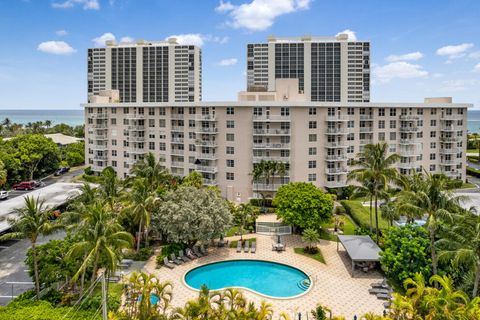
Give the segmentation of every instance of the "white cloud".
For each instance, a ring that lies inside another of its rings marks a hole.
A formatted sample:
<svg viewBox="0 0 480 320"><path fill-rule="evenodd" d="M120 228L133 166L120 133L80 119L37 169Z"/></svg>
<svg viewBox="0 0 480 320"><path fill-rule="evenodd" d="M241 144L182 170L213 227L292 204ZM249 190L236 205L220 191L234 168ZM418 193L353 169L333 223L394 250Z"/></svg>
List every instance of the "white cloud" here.
<svg viewBox="0 0 480 320"><path fill-rule="evenodd" d="M251 2L240 4L242 5L234 5L229 2L220 1L220 3L214 10L220 13L225 13L229 15L230 19L226 24L235 28L244 28L253 31L259 31L267 29L272 26L276 18L280 16L302 10L308 9L311 0L251 0Z"/></svg>
<svg viewBox="0 0 480 320"><path fill-rule="evenodd" d="M37 50L47 53L58 55L69 55L76 52L77 51L73 48L67 43L63 41L45 41L47 42L43 42L38 45Z"/></svg>
<svg viewBox="0 0 480 320"><path fill-rule="evenodd" d="M469 54L469 58L478 59L480 59L480 51L475 51L477 52L473 52Z"/></svg>
<svg viewBox="0 0 480 320"><path fill-rule="evenodd" d="M440 78L444 77L444 74L442 73L436 73L432 74L432 77L435 78Z"/></svg>
<svg viewBox="0 0 480 320"><path fill-rule="evenodd" d="M220 66L231 66L237 64L238 60L235 58L230 58L226 59L222 59L218 64Z"/></svg>
<svg viewBox="0 0 480 320"><path fill-rule="evenodd" d="M479 63L474 67L473 71L475 72L479 72L480 74L480 63Z"/></svg>
<svg viewBox="0 0 480 320"><path fill-rule="evenodd" d="M55 32L57 36L65 36L69 33L67 31L62 29L63 30L58 30Z"/></svg>
<svg viewBox="0 0 480 320"><path fill-rule="evenodd" d="M134 42L134 39L133 38L128 36L125 36L121 38L120 41L121 42Z"/></svg>
<svg viewBox="0 0 480 320"><path fill-rule="evenodd" d="M224 44L228 42L229 38L226 36L222 37L209 35L195 34L180 34L176 35L171 35L166 38L166 40L170 38L176 38L178 43L180 44L187 45L195 45L200 47L202 46L207 42L211 42L215 43Z"/></svg>
<svg viewBox="0 0 480 320"><path fill-rule="evenodd" d="M424 70L422 66L402 61L397 61L382 66L378 65L373 65L373 78L374 82L379 83L387 83L396 78L401 79L422 78L428 76L428 72Z"/></svg>
<svg viewBox="0 0 480 320"><path fill-rule="evenodd" d="M437 55L442 56L447 56L449 60L459 58L465 56L466 52L467 51L474 46L472 43L462 43L464 44L457 45L453 45L445 46L440 48L436 51Z"/></svg>
<svg viewBox="0 0 480 320"><path fill-rule="evenodd" d="M386 60L390 62L403 61L415 61L420 59L424 57L423 53L416 51L417 52L413 52L401 55L391 55L386 58Z"/></svg>
<svg viewBox="0 0 480 320"><path fill-rule="evenodd" d="M347 34L348 36L348 40L351 41L356 41L357 39L356 34L357 33L349 29L347 29L343 31L336 34L336 36L337 36L341 34Z"/></svg>
<svg viewBox="0 0 480 320"><path fill-rule="evenodd" d="M115 35L109 32L105 33L100 36L93 39L91 40L94 42L95 46L100 47L105 46L106 41L115 41L116 39Z"/></svg>
<svg viewBox="0 0 480 320"><path fill-rule="evenodd" d="M477 85L479 81L475 79L460 79L458 80L449 80L443 81L443 84L442 91L454 91L452 92L464 91L468 89L469 87Z"/></svg>
<svg viewBox="0 0 480 320"><path fill-rule="evenodd" d="M52 7L61 9L65 9L72 8L77 5L83 5L83 9L86 10L99 10L100 8L99 0L67 0L63 2L56 2L52 3Z"/></svg>

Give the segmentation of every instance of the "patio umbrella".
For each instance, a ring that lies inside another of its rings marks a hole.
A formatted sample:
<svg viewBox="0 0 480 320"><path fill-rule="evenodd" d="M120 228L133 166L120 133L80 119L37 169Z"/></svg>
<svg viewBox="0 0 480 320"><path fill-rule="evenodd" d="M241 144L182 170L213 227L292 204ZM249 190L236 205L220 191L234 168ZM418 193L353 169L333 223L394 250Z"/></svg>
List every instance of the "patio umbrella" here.
<svg viewBox="0 0 480 320"><path fill-rule="evenodd" d="M281 239L280 235L277 235L277 243L281 244L279 243L281 243Z"/></svg>

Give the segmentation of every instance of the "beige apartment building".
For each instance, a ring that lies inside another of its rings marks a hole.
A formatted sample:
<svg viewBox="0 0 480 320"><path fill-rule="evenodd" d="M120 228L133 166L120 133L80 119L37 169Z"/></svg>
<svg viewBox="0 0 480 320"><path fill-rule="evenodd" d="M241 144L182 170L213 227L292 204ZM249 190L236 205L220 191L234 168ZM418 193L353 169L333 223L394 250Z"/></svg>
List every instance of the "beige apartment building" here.
<svg viewBox="0 0 480 320"><path fill-rule="evenodd" d="M274 192L282 184L292 181L310 181L319 187L334 188L346 186L351 162L366 144L384 141L389 145L390 151L401 154L401 160L397 165L401 173L406 174L416 171L441 172L452 178L465 179L466 118L469 105L452 103L451 98L425 99L425 103L356 103L314 102L308 101L295 89L299 80L277 80L276 92L241 92L237 102L155 103L117 103L113 102L91 103L85 105L87 151L87 161L97 173L110 165L122 176L127 176L132 165L148 152L152 152L173 175L184 176L194 170L203 173L205 184L218 186L224 196L231 200L246 201L250 198ZM288 168L284 175L275 177L273 181L252 181L253 165L262 160L274 160L286 163Z"/></svg>

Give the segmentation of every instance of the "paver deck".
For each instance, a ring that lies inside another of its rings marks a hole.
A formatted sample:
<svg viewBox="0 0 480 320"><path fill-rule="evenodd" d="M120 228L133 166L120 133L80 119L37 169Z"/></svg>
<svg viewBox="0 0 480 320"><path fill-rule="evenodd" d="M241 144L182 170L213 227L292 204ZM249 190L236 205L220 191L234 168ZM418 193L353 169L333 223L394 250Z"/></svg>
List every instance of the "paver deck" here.
<svg viewBox="0 0 480 320"><path fill-rule="evenodd" d="M271 245L276 241L276 237L266 236L256 234L245 237L257 237L257 250L256 254L248 253L238 253L232 248L210 248L208 256L200 258L176 267L172 270L165 268L156 269L155 257L151 258L144 267L144 271L155 274L162 281L170 281L173 285L173 294L172 305L177 306L183 306L186 301L197 298L198 292L187 287L183 282L183 278L186 272L196 267L213 262L238 259L257 259L278 262L296 267L308 274L313 280L313 286L309 292L297 298L285 300L266 298L249 291L243 291L245 297L250 301L254 301L258 305L263 299L272 304L276 315L283 311L291 315L302 313L303 317L319 304L326 306L332 310L335 315L342 315L349 319L355 315L359 316L370 311L380 315L383 311L383 303L374 296L369 294L368 290L372 282L378 282L382 280L382 276L379 272L373 271L366 273L356 269L353 279L350 273L351 269L351 262L340 244L340 251L337 252L337 243L323 240L320 242L319 246L326 261L325 265L311 258L294 253L293 248L305 246L298 235L281 236L287 247L285 252L272 252ZM234 240L239 237L233 237L229 239Z"/></svg>

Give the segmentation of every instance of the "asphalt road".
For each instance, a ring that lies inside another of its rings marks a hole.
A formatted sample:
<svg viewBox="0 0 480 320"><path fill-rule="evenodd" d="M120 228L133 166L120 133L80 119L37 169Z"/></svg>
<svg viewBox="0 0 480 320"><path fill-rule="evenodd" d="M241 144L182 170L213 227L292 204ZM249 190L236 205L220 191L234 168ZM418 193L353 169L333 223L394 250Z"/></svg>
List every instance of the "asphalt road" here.
<svg viewBox="0 0 480 320"><path fill-rule="evenodd" d="M6 305L11 300L12 292L14 297L34 287L32 284L33 280L28 273L28 268L25 263L26 253L31 245L29 240L22 240L0 242L0 305ZM61 239L65 236L65 232L60 232L44 237L39 237L37 244L42 244L54 239ZM6 282L20 282L20 284L9 284Z"/></svg>

